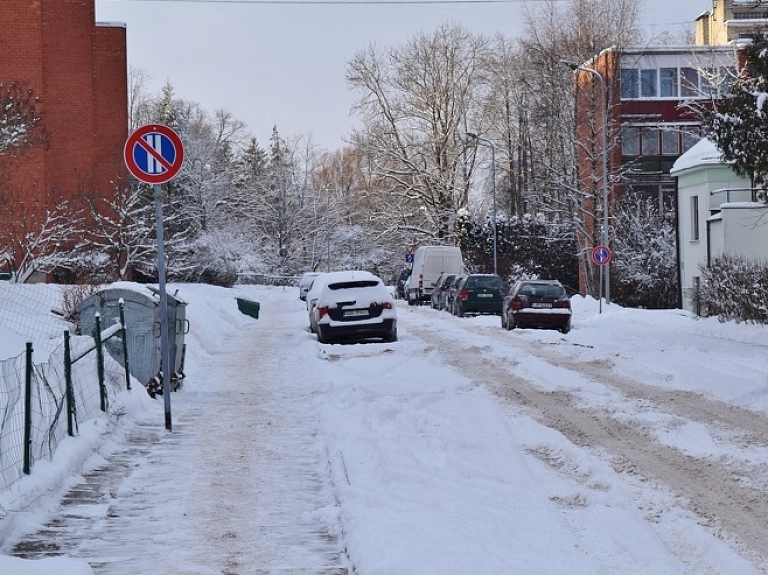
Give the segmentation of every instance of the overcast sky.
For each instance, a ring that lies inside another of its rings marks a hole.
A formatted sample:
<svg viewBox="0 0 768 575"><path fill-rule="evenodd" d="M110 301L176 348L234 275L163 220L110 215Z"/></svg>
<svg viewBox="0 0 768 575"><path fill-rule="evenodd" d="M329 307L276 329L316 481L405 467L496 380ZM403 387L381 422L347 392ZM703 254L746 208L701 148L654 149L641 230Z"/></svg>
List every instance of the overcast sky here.
<svg viewBox="0 0 768 575"><path fill-rule="evenodd" d="M97 21L127 24L129 66L145 71L151 78L150 92L155 95L166 81L170 81L178 97L199 103L210 112L223 108L247 124L249 130L266 148L274 124L283 137L311 133L319 147L334 150L344 145L343 139L355 122L349 110L354 99L345 82L345 68L356 52L372 43L382 47L399 46L421 31L429 33L445 22L460 23L471 31L515 37L521 35L524 0L470 5L465 3L425 5L386 4L386 0L370 5L348 4L298 4L260 3L255 0L96 0ZM643 19L647 37L665 30L675 32L692 24L697 15L712 7L712 0L644 0Z"/></svg>

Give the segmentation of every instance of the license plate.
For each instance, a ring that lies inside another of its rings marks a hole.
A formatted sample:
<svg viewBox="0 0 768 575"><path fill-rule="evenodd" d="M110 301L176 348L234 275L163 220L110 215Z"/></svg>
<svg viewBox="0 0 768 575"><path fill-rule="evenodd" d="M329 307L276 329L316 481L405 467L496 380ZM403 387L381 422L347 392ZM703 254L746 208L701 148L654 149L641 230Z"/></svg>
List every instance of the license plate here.
<svg viewBox="0 0 768 575"><path fill-rule="evenodd" d="M493 294L485 293L480 293L482 294L477 294L477 297L482 298L489 298L493 297Z"/></svg>
<svg viewBox="0 0 768 575"><path fill-rule="evenodd" d="M363 309L361 310L347 310L343 311L343 317L353 317L368 316L369 314L368 310L367 309Z"/></svg>
<svg viewBox="0 0 768 575"><path fill-rule="evenodd" d="M531 304L532 309L533 308L551 308L553 304L549 303L539 302L535 302Z"/></svg>

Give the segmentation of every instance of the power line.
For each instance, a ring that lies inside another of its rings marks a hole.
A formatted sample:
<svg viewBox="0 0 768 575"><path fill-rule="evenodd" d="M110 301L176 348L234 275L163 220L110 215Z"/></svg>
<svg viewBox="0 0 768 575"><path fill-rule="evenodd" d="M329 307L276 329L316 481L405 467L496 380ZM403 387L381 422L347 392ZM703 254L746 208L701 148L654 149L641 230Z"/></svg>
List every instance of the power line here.
<svg viewBox="0 0 768 575"><path fill-rule="evenodd" d="M433 4L437 5L450 4L503 4L551 1L549 0L101 0L105 1L138 2L171 3L231 4L254 5L428 5ZM559 2L566 0L553 0Z"/></svg>

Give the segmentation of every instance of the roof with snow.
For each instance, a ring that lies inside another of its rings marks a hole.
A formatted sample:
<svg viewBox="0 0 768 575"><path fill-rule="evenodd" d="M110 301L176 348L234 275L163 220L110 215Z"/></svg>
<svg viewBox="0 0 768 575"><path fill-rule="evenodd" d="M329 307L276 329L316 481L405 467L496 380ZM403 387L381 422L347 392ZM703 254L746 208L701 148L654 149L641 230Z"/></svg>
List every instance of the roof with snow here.
<svg viewBox="0 0 768 575"><path fill-rule="evenodd" d="M670 175L676 175L683 170L705 165L726 164L722 158L721 152L714 142L706 138L703 138L693 146L676 160L670 171Z"/></svg>

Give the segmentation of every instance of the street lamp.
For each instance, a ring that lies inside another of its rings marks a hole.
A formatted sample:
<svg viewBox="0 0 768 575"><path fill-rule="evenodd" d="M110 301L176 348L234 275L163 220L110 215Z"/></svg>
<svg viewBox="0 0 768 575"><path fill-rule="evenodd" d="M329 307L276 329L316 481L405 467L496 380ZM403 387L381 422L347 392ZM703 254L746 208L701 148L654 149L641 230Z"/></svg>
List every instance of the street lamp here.
<svg viewBox="0 0 768 575"><path fill-rule="evenodd" d="M609 243L608 230L608 153L607 142L608 114L606 96L606 90L604 78L598 71L588 67L578 65L574 62L566 60L560 60L560 63L574 71L582 71L593 75L599 84L601 105L603 114L601 131L602 157L602 185L603 189L602 200L603 219L601 239L602 244L607 248ZM610 282L609 263L605 263L604 268L605 298L606 304L610 303Z"/></svg>
<svg viewBox="0 0 768 575"><path fill-rule="evenodd" d="M496 202L496 194L495 153L495 145L488 139L475 133L467 132L467 136L478 142L483 142L489 146L491 150L491 170L492 186L493 208L492 218L493 220L493 273L497 275L497 225Z"/></svg>

